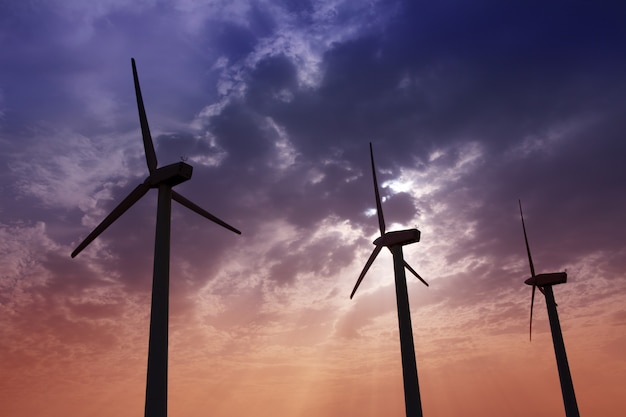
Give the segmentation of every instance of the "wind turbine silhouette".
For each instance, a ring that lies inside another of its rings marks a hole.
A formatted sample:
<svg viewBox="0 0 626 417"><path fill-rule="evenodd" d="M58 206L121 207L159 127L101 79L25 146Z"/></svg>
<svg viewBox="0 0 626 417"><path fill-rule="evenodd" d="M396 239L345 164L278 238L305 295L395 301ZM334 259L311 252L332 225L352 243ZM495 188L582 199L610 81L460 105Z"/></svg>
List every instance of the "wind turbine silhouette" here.
<svg viewBox="0 0 626 417"><path fill-rule="evenodd" d="M532 286L529 331L532 336L532 323L535 289L538 288L545 296L549 319L555 353L561 388L566 415L568 417L579 417L579 412L577 404L572 380L567 358L557 310L557 306L551 286L566 283L567 279L567 272L562 272L535 274L534 264L533 263L528 241L522 210L521 200L519 200L519 206L528 258L531 272L531 277L526 280L525 283Z"/></svg>
<svg viewBox="0 0 626 417"><path fill-rule="evenodd" d="M422 411L415 355L410 312L406 280L405 267L423 283L428 286L427 282L404 260L402 246L420 241L421 232L417 229L412 229L390 232L386 233L381 201L379 193L373 154L372 144L370 142L370 152L376 203L379 226L381 235L373 243L375 247L358 279L350 297L352 299L362 280L383 247L387 247L393 255L395 282L401 351L406 413L407 416L422 416Z"/></svg>
<svg viewBox="0 0 626 417"><path fill-rule="evenodd" d="M152 188L158 189L158 198L155 243L148 357L145 408L145 417L167 417L168 332L169 268L170 258L170 235L171 203L172 199L200 215L238 234L242 233L173 190L172 187L190 179L192 175L192 166L183 161L158 168L156 155L150 133L136 69L135 60L131 59L138 110L149 176L130 193L77 247L71 254L72 259L76 256L116 220Z"/></svg>

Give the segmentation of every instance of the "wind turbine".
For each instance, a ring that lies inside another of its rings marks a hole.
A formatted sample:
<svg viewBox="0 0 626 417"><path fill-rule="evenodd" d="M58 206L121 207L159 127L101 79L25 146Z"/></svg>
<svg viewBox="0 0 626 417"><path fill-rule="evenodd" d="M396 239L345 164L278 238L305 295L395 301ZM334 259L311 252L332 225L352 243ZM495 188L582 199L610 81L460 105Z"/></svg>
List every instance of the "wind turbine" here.
<svg viewBox="0 0 626 417"><path fill-rule="evenodd" d="M168 328L170 237L171 201L172 199L200 215L238 234L242 233L171 189L176 185L190 179L192 175L192 166L183 161L158 168L156 155L150 133L136 69L135 60L131 59L137 103L145 153L149 174L145 181L137 186L79 245L71 254L72 259L76 256L116 220L152 188L158 189L158 198L155 243L148 356L145 413L145 417L167 417Z"/></svg>
<svg viewBox="0 0 626 417"><path fill-rule="evenodd" d="M566 417L579 417L579 413L564 343L557 311L557 306L551 286L566 283L567 279L567 272L560 272L537 274L536 275L528 241L522 210L521 199L519 205L527 252L531 273L531 277L526 280L525 283L532 286L530 316L530 336L532 333L532 323L535 289L538 288L545 296L557 365L564 404Z"/></svg>
<svg viewBox="0 0 626 417"><path fill-rule="evenodd" d="M375 259L383 247L387 247L393 255L395 282L401 351L405 401L406 415L422 417L422 411L417 372L410 312L406 280L405 267L422 282L428 287L427 282L404 260L402 246L420 241L421 232L417 229L412 229L390 232L386 233L381 201L379 193L373 154L372 144L370 142L370 152L378 220L381 235L373 243L375 247L358 279L350 297L352 299L361 282Z"/></svg>

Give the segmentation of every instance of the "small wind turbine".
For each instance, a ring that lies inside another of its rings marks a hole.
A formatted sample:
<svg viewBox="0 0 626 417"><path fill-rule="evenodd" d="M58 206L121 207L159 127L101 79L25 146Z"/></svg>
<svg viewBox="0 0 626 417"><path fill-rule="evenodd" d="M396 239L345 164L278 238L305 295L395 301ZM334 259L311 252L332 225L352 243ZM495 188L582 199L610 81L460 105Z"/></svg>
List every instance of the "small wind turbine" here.
<svg viewBox="0 0 626 417"><path fill-rule="evenodd" d="M405 267L423 283L428 286L427 282L404 260L402 246L420 241L421 232L416 229L412 229L390 232L386 233L381 201L379 193L372 147L370 142L370 151L378 219L381 236L374 240L375 247L359 277L350 296L352 298L368 270L383 247L388 247L393 256L397 305L402 362L406 415L422 417L422 411L415 355L406 279Z"/></svg>
<svg viewBox="0 0 626 417"><path fill-rule="evenodd" d="M107 228L152 188L158 189L157 221L156 226L149 341L145 409L145 417L167 417L168 329L168 316L171 202L172 199L204 217L238 234L240 231L214 216L173 190L172 187L190 179L192 175L192 166L184 162L175 163L159 168L147 120L134 59L131 59L138 110L149 176L130 193L77 247L71 254L72 259L76 256Z"/></svg>
<svg viewBox="0 0 626 417"><path fill-rule="evenodd" d="M520 199L519 204L524 236L527 252L531 273L531 277L526 280L525 283L532 286L530 316L530 335L532 335L532 320L535 290L537 287L545 296L553 342L557 364L565 411L567 417L579 417L579 413L562 334L557 311L557 306L551 286L566 283L567 279L567 272L562 272L535 274L535 271L532 259L523 217L521 201Z"/></svg>

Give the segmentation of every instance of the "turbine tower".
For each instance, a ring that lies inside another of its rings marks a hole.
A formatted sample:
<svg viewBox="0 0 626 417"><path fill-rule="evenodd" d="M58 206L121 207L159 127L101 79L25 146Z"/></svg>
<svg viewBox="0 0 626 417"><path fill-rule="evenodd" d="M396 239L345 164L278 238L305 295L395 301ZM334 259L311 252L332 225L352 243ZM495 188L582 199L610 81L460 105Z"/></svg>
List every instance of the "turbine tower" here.
<svg viewBox="0 0 626 417"><path fill-rule="evenodd" d="M387 247L391 252L393 256L396 294L402 364L406 413L407 417L422 417L422 411L417 372L410 312L406 280L405 267L422 282L428 287L427 282L404 260L402 246L420 241L421 232L417 229L413 229L390 232L386 232L377 180L372 147L370 142L370 152L377 212L379 227L381 235L373 243L375 247L359 277L350 296L352 298L368 270L383 247Z"/></svg>
<svg viewBox="0 0 626 417"><path fill-rule="evenodd" d="M158 189L158 198L155 243L148 355L145 413L145 417L167 417L168 333L169 276L171 201L172 199L200 215L238 234L241 232L203 209L173 190L172 187L190 179L192 175L192 166L183 161L158 168L156 155L150 133L134 59L131 59L137 103L145 153L149 174L145 181L137 186L79 245L71 254L72 259L76 256L116 220L152 188Z"/></svg>
<svg viewBox="0 0 626 417"><path fill-rule="evenodd" d="M537 287L545 296L557 365L564 405L565 409L566 417L579 417L579 413L564 343L557 311L557 306L551 286L566 283L567 279L567 272L562 272L535 274L535 271L529 246L522 210L521 199L519 205L526 247L531 273L531 277L526 280L525 283L532 286L530 314L530 324L529 328L530 338L532 334L532 321L535 291Z"/></svg>

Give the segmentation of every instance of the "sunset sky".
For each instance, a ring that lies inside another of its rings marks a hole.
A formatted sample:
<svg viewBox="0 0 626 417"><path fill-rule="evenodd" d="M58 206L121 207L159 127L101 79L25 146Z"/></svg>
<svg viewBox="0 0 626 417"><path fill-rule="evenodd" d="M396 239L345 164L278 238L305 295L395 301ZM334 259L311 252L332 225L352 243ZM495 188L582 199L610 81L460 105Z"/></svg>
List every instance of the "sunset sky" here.
<svg viewBox="0 0 626 417"><path fill-rule="evenodd" d="M407 276L423 408L425 417L565 416L544 298L536 294L532 343L528 333L531 288L523 283L530 275L518 209L521 198L536 272L568 271L568 282L554 289L581 417L624 417L626 409L626 6L623 2L527 1L198 0L0 0L0 353L0 415L10 417L143 416L157 191L149 193L75 259L69 253L147 174L131 71L131 56L136 59L147 114L160 166L184 159L194 167L193 178L175 189L243 232L237 236L173 202L170 311L169 412L170 417L354 417L405 416L391 254L383 250L352 300L348 297L378 235L368 144L373 142L388 231L419 227L422 241L404 248L405 259L430 283L430 288Z"/></svg>

